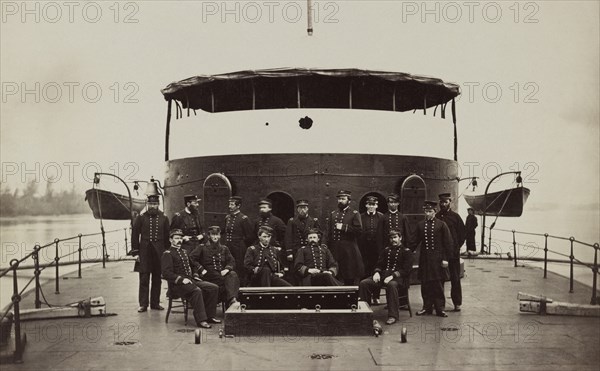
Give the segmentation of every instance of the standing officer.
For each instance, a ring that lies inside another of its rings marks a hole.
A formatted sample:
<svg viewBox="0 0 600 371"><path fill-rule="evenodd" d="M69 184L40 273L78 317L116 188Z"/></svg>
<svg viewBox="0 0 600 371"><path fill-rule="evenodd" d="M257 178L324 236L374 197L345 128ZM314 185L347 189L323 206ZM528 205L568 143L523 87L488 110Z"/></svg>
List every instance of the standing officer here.
<svg viewBox="0 0 600 371"><path fill-rule="evenodd" d="M460 311L462 303L462 291L460 277L460 251L461 247L465 241L466 235L465 225L460 215L453 211L450 206L452 201L450 193L444 193L439 195L440 211L436 213L436 218L444 221L449 228L453 243L448 262L448 267L450 275L451 287L451 296L454 306L454 311Z"/></svg>
<svg viewBox="0 0 600 371"><path fill-rule="evenodd" d="M261 226L258 232L258 243L249 247L246 252L244 260L244 266L251 275L250 286L259 287L284 286L291 286L288 282L281 278L284 275L281 272L281 263L279 258L281 249L270 244L273 233L273 228L266 226Z"/></svg>
<svg viewBox="0 0 600 371"><path fill-rule="evenodd" d="M252 226L248 217L240 211L242 202L242 198L238 196L234 196L229 199L228 207L229 213L225 218L225 243L229 248L235 260L235 269L242 287L246 286L247 282L247 273L244 267L244 258L246 253L247 247L253 243L255 236L252 232Z"/></svg>
<svg viewBox="0 0 600 371"><path fill-rule="evenodd" d="M285 223L278 217L272 214L272 201L267 198L260 200L258 204L259 208L259 214L258 218L255 223L254 228L255 235L257 235L259 228L263 226L268 226L273 229L274 233L274 237L271 241L271 245L282 247L284 242L286 227Z"/></svg>
<svg viewBox="0 0 600 371"><path fill-rule="evenodd" d="M401 232L404 245L410 247L412 244L412 231L407 217L399 211L400 197L396 194L392 193L387 197L388 205L388 212L385 214L386 218L384 225L384 242L389 240L391 230L397 230Z"/></svg>
<svg viewBox="0 0 600 371"><path fill-rule="evenodd" d="M184 234L182 247L187 251L188 255L200 244L204 237L204 232L198 216L198 199L196 195L185 195L184 200L185 208L175 214L172 220L170 228L173 229L178 229L182 230Z"/></svg>
<svg viewBox="0 0 600 371"><path fill-rule="evenodd" d="M293 271L292 266L298 250L302 247L307 245L307 234L310 229L316 229L320 231L320 224L318 218L309 216L309 204L307 200L300 199L296 203L297 215L289 219L287 223L285 238L286 258L290 271Z"/></svg>
<svg viewBox="0 0 600 371"><path fill-rule="evenodd" d="M338 266L327 246L319 243L319 240L321 232L317 229L312 228L307 233L308 244L299 249L295 259L295 270L301 278L301 286L339 286L342 284L335 279L337 272Z"/></svg>
<svg viewBox="0 0 600 371"><path fill-rule="evenodd" d="M139 255L137 258L139 262L139 292L138 296L139 304L138 312L146 312L149 304L152 309L160 310L164 309L160 304L161 276L161 257L163 253L169 246L168 235L169 237L169 220L159 208L159 195L148 195L147 206L147 211L138 216L133 223L131 240L132 246L132 255ZM150 279L151 275L151 282L150 300L149 301Z"/></svg>
<svg viewBox="0 0 600 371"><path fill-rule="evenodd" d="M385 217L382 213L377 211L378 201L376 197L372 196L368 196L366 202L367 211L361 215L361 219L363 226L363 232L359 240L359 246L365 268L365 273L368 277L374 273L375 266L384 247L384 235Z"/></svg>
<svg viewBox="0 0 600 371"><path fill-rule="evenodd" d="M170 231L170 249L164 252L161 259L162 273L164 279L168 281L173 294L186 299L192 306L195 320L198 327L205 328L211 328L209 323L221 323L222 321L215 318L219 287L209 282L203 281L194 272L197 268L195 262L189 260L189 257L185 249L181 248L182 243L183 231L175 229Z"/></svg>
<svg viewBox="0 0 600 371"><path fill-rule="evenodd" d="M478 223L476 216L474 214L474 208L467 208L468 215L465 222L466 236L467 254L470 255L475 254L476 250L475 239L476 230Z"/></svg>
<svg viewBox="0 0 600 371"><path fill-rule="evenodd" d="M425 201L423 208L426 219L418 223L416 228L415 239L416 246L420 246L419 266L418 277L421 283L421 292L423 300L423 309L416 313L418 316L426 314L431 314L434 308L438 317L448 317L444 310L444 293L443 284L445 276L444 270L448 267L448 256L450 256L452 247L452 238L449 230L446 224L442 221L435 218L435 208L438 204L434 201Z"/></svg>
<svg viewBox="0 0 600 371"><path fill-rule="evenodd" d="M369 303L373 293L379 293L380 289L385 285L388 310L388 319L385 324L392 325L399 319L399 294L402 290L403 294L409 289L409 278L412 267L412 252L406 246L402 245L402 235L400 231L394 230L390 230L390 244L382 253L376 265L375 272L372 277L367 278L361 281L359 285L359 295L361 299Z"/></svg>
<svg viewBox="0 0 600 371"><path fill-rule="evenodd" d="M215 284L219 286L221 297L227 302L228 307L235 302L239 291L240 284L238 276L234 270L235 265L235 261L231 253L228 248L220 243L221 231L219 226L212 226L208 228L209 241L195 249L190 256L190 259L198 264L197 271L202 279Z"/></svg>
<svg viewBox="0 0 600 371"><path fill-rule="evenodd" d="M346 285L353 285L357 284L359 279L363 277L364 271L364 266L360 252L357 243L357 238L360 234L362 230L362 224L360 214L350 206L351 198L351 191L340 190L337 195L338 209L331 212L328 224L328 239L334 259L338 262L340 275Z"/></svg>

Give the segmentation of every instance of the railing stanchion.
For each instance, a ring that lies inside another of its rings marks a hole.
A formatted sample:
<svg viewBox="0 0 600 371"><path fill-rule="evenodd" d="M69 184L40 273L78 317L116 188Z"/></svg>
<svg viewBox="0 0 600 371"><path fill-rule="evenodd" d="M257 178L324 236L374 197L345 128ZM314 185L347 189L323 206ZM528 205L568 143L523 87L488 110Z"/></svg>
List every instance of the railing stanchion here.
<svg viewBox="0 0 600 371"><path fill-rule="evenodd" d="M569 239L570 243L570 257L569 255L570 263L570 288L569 293L573 293L574 291L573 287L574 281L574 270L573 263L574 259L573 250L573 244L575 239L574 237L570 237Z"/></svg>
<svg viewBox="0 0 600 371"><path fill-rule="evenodd" d="M127 248L128 244L127 233L127 228L122 229L124 230L125 242L125 256L127 256L127 250L128 252Z"/></svg>
<svg viewBox="0 0 600 371"><path fill-rule="evenodd" d="M514 267L517 267L517 256L516 243L515 230L512 230L513 240L513 244L514 262Z"/></svg>
<svg viewBox="0 0 600 371"><path fill-rule="evenodd" d="M15 336L15 352L13 357L14 363L23 363L22 357L23 351L23 345L21 341L21 331L20 314L19 303L21 299L18 288L17 269L19 265L19 261L16 259L12 259L10 265L13 270L13 294L12 299L14 314Z"/></svg>
<svg viewBox="0 0 600 371"><path fill-rule="evenodd" d="M59 241L61 241L57 238L56 237L54 241L55 245L55 259L54 257L55 265L55 294L60 294L59 285L59 258L60 260L59 253Z"/></svg>
<svg viewBox="0 0 600 371"><path fill-rule="evenodd" d="M82 234L78 234L78 278L82 278L82 271L81 273L82 265Z"/></svg>
<svg viewBox="0 0 600 371"><path fill-rule="evenodd" d="M492 252L491 253L492 241L492 228L494 227L490 227L489 232L489 240L488 249L490 256Z"/></svg>
<svg viewBox="0 0 600 371"><path fill-rule="evenodd" d="M594 254L593 278L592 293L591 304L594 305L598 304L597 295L597 284L598 264L598 260L597 262L598 255L598 251L600 247L598 243L595 243L594 246L595 251Z"/></svg>
<svg viewBox="0 0 600 371"><path fill-rule="evenodd" d="M548 278L547 277L547 263L548 245L548 233L545 233L544 235L545 239L544 256L544 279Z"/></svg>
<svg viewBox="0 0 600 371"><path fill-rule="evenodd" d="M40 273L39 264L39 255L40 245L36 244L34 247L34 251L32 257L34 261L34 265L35 287L35 308L37 309L41 308L40 293L40 282L39 277Z"/></svg>
<svg viewBox="0 0 600 371"><path fill-rule="evenodd" d="M103 226L101 226L102 242L102 264L104 269L106 266L106 246L105 235L105 231Z"/></svg>

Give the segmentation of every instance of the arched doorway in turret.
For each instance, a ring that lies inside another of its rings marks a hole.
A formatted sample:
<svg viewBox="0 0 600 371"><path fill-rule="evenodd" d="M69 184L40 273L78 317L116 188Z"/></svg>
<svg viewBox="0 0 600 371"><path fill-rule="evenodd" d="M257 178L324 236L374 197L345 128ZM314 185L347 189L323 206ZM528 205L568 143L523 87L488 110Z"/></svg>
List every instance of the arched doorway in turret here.
<svg viewBox="0 0 600 371"><path fill-rule="evenodd" d="M225 227L225 217L228 213L228 201L232 194L231 184L227 177L220 173L213 173L206 178L203 184L203 197L202 201L203 213L204 218L203 223L205 227L216 225L220 226L223 231Z"/></svg>
<svg viewBox="0 0 600 371"><path fill-rule="evenodd" d="M289 219L293 217L295 213L295 208L294 199L287 193L280 191L270 193L267 197L272 201L273 206L272 213L276 216L280 218L286 223Z"/></svg>
<svg viewBox="0 0 600 371"><path fill-rule="evenodd" d="M400 211L407 217L410 224L414 226L416 223L424 218L422 206L427 197L427 188L425 182L420 176L414 174L409 176L402 182L401 189L401 198Z"/></svg>

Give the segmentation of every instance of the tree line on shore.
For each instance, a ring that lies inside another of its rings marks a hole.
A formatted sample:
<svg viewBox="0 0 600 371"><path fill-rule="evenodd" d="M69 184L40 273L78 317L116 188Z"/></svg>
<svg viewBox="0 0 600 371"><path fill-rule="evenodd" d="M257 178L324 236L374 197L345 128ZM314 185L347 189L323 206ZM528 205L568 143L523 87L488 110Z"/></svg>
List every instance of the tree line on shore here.
<svg viewBox="0 0 600 371"><path fill-rule="evenodd" d="M26 215L30 216L47 215L59 215L89 213L90 211L82 191L76 190L74 185L70 190L57 191L53 189L53 182L47 182L44 194L40 194L38 191L39 182L31 181L26 184L23 190L16 189L12 190L5 184L0 183L0 216L5 217L10 217Z"/></svg>

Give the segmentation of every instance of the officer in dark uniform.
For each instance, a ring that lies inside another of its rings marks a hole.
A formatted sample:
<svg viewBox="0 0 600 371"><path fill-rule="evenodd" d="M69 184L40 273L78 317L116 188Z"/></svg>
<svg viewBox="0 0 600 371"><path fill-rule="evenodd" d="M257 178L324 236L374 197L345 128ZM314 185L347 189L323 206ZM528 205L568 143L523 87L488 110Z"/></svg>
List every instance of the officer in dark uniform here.
<svg viewBox="0 0 600 371"><path fill-rule="evenodd" d="M444 310L444 294L443 283L446 275L445 271L448 266L448 256L450 256L452 247L452 238L449 230L446 224L435 217L435 208L438 202L432 201L425 201L423 208L426 219L418 223L415 232L415 242L420 249L418 277L421 283L421 292L423 300L423 309L417 312L417 315L431 314L434 308L438 317L448 317Z"/></svg>
<svg viewBox="0 0 600 371"><path fill-rule="evenodd" d="M138 255L139 287L139 292L138 296L139 304L138 312L146 312L149 304L152 309L160 310L164 309L160 304L161 276L161 258L162 254L169 246L169 220L159 208L159 195L148 195L147 206L147 211L136 217L133 224L132 229L131 241L132 245L132 255ZM151 281L151 291L150 288L150 279Z"/></svg>
<svg viewBox="0 0 600 371"><path fill-rule="evenodd" d="M280 254L281 249L270 244L273 233L273 228L266 226L261 226L258 232L258 243L249 247L246 252L244 260L244 266L251 275L250 286L259 287L284 286L291 286L288 282L281 278L283 275L281 267Z"/></svg>
<svg viewBox="0 0 600 371"><path fill-rule="evenodd" d="M286 258L291 271L293 271L294 257L295 259L298 249L307 245L307 232L311 229L321 230L318 218L309 216L309 204L307 200L300 199L296 203L297 215L289 219L287 223L285 238Z"/></svg>
<svg viewBox="0 0 600 371"><path fill-rule="evenodd" d="M412 230L407 217L399 211L400 197L396 194L393 193L387 196L388 206L388 211L385 215L386 219L384 225L384 241L389 241L389 232L392 230L397 230L401 232L402 236L403 244L408 247L413 246L412 239L413 241Z"/></svg>
<svg viewBox="0 0 600 371"><path fill-rule="evenodd" d="M208 228L209 241L195 249L189 257L199 265L197 271L202 279L215 284L219 286L220 292L220 297L227 302L229 306L237 301L240 284L238 276L234 270L235 266L235 261L231 253L228 248L220 243L221 231L219 226L212 226Z"/></svg>
<svg viewBox="0 0 600 371"><path fill-rule="evenodd" d="M261 200L260 200L258 204L259 208L259 214L258 218L255 223L254 228L255 235L257 235L259 228L263 226L268 226L273 229L274 233L274 238L271 239L271 245L276 246L283 247L285 237L286 227L285 223L278 217L272 214L272 201L266 198Z"/></svg>
<svg viewBox="0 0 600 371"><path fill-rule="evenodd" d="M400 231L396 230L390 230L390 244L382 253L376 265L375 272L372 277L367 278L361 281L359 285L359 295L361 299L369 303L373 293L379 293L382 287L386 286L386 295L388 311L388 320L385 322L390 325L395 323L399 318L399 296L401 292L404 296L409 287L410 281L409 277L412 266L412 253L410 249L402 244L402 235Z"/></svg>
<svg viewBox="0 0 600 371"><path fill-rule="evenodd" d="M308 244L300 248L296 254L295 263L295 270L301 279L301 286L339 286L343 284L336 280L338 265L326 245L319 243L321 233L318 229L314 228L308 230L306 239Z"/></svg>
<svg viewBox="0 0 600 371"><path fill-rule="evenodd" d="M204 238L204 234L203 227L200 222L198 214L198 199L196 195L186 195L184 198L185 208L174 215L171 224L171 229L181 229L184 234L182 247L187 251L188 255L197 247Z"/></svg>
<svg viewBox="0 0 600 371"><path fill-rule="evenodd" d="M228 246L235 260L235 270L240 281L240 286L245 287L247 283L247 273L244 267L244 258L246 253L247 247L251 245L256 237L252 231L252 226L248 217L244 214L240 212L242 198L238 196L234 196L229 199L228 209L229 207L229 213L225 218L225 245Z"/></svg>
<svg viewBox="0 0 600 371"><path fill-rule="evenodd" d="M359 240L359 247L365 267L365 274L368 276L372 275L379 257L384 247L384 235L385 217L382 213L377 211L378 201L376 197L372 196L368 196L366 202L367 211L361 214L361 218L363 226L363 232Z"/></svg>
<svg viewBox="0 0 600 371"><path fill-rule="evenodd" d="M197 274L192 272L197 271L197 266L195 262L190 260L186 250L181 247L183 234L181 230L176 229L170 231L170 249L163 253L161 261L163 278L169 282L173 294L186 299L193 309L194 318L198 327L205 328L211 328L209 323L221 323L222 321L215 318L218 299L219 287L212 283L200 279Z"/></svg>
<svg viewBox="0 0 600 371"><path fill-rule="evenodd" d="M474 208L467 208L468 215L465 222L466 236L467 254L470 255L475 254L476 250L475 239L476 229L478 225L477 219L474 213Z"/></svg>
<svg viewBox="0 0 600 371"><path fill-rule="evenodd" d="M364 271L364 266L360 252L357 243L357 239L360 235L362 231L362 223L360 214L350 206L351 198L351 191L340 190L337 195L338 208L330 213L330 217L328 223L328 238L329 246L334 258L338 262L339 268L339 274L345 285L353 285L357 284L359 279L363 277Z"/></svg>
<svg viewBox="0 0 600 371"><path fill-rule="evenodd" d="M459 214L451 210L451 193L444 193L439 195L439 201L440 209L436 214L436 218L444 221L449 228L453 243L448 262L448 267L450 275L451 287L451 296L454 306L454 311L460 311L462 303L462 291L460 277L460 250L466 239L466 229L463 221Z"/></svg>

